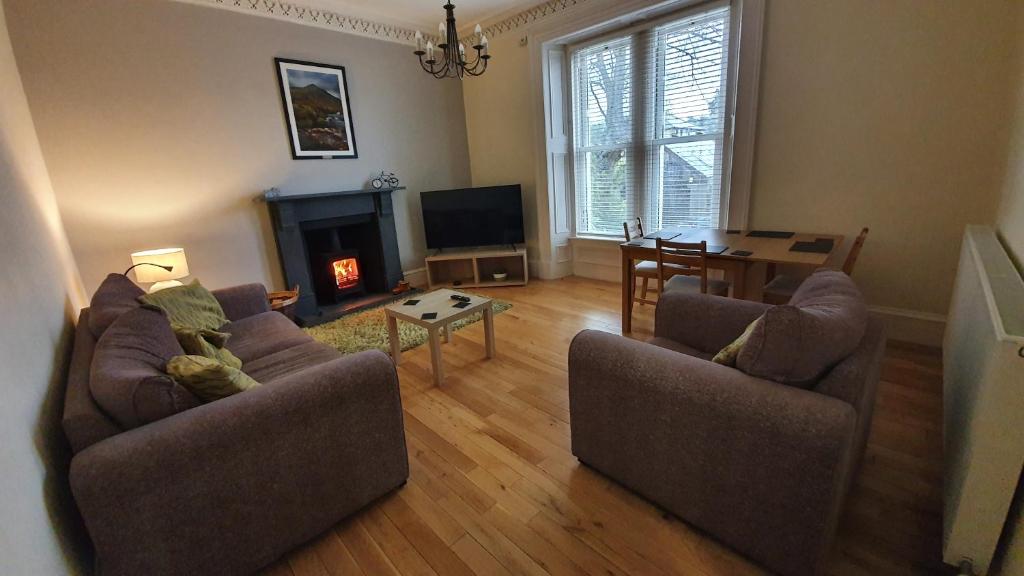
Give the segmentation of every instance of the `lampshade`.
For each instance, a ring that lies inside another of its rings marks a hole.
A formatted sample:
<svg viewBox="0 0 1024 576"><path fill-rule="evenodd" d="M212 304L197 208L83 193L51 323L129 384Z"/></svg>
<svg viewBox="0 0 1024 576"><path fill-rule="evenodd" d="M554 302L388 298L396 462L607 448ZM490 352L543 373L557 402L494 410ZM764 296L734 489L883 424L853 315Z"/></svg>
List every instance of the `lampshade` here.
<svg viewBox="0 0 1024 576"><path fill-rule="evenodd" d="M133 269L138 283L155 283L178 279L190 275L183 248L165 248L131 253L132 265L145 264L155 264L156 266L143 265ZM170 272L157 266L168 266L172 267Z"/></svg>

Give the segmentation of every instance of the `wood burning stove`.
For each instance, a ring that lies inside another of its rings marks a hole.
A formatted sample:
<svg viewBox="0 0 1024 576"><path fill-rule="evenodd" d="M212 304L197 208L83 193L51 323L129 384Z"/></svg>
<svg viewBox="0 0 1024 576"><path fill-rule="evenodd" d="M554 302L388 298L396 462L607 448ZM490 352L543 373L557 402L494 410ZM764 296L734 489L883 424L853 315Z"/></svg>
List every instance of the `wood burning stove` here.
<svg viewBox="0 0 1024 576"><path fill-rule="evenodd" d="M365 293L365 289L359 257L359 252L354 250L346 250L322 254L319 259L320 263L319 270L314 274L317 284L317 292L319 296L338 302L352 295Z"/></svg>

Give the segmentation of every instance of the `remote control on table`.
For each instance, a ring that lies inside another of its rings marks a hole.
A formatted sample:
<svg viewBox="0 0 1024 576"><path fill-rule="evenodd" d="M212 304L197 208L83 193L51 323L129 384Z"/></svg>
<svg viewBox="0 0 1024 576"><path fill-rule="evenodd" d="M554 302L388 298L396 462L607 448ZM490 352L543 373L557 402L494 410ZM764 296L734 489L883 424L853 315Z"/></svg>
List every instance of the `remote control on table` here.
<svg viewBox="0 0 1024 576"><path fill-rule="evenodd" d="M464 296L454 294L450 296L451 299L456 300L462 302L467 302L467 303L471 301L471 298Z"/></svg>

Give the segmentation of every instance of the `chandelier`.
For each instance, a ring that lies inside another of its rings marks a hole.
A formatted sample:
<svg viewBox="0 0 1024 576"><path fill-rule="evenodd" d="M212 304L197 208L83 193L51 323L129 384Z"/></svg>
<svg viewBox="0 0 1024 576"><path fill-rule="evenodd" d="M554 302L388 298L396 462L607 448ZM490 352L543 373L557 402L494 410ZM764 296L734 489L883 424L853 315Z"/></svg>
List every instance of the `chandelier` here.
<svg viewBox="0 0 1024 576"><path fill-rule="evenodd" d="M486 70L489 58L487 37L483 35L480 25L475 26L474 35L478 43L472 47L476 52L476 57L472 63L467 62L465 47L459 40L454 13L455 6L449 2L443 6L446 11L446 19L439 24L438 34L441 41L435 46L431 41L427 41L425 47L423 34L416 31L417 50L413 53L418 56L422 68L436 78L454 77L463 78L465 74L480 76Z"/></svg>

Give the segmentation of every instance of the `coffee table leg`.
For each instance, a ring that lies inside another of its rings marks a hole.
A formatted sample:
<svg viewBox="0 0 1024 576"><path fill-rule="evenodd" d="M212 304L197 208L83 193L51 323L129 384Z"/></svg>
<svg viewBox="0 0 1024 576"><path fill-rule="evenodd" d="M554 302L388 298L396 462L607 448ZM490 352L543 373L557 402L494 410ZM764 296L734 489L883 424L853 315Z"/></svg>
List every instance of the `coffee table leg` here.
<svg viewBox="0 0 1024 576"><path fill-rule="evenodd" d="M439 333L440 327L428 329L432 368L433 374L433 378L435 385L440 386L444 380L441 353L441 346Z"/></svg>
<svg viewBox="0 0 1024 576"><path fill-rule="evenodd" d="M391 350L391 355L396 365L401 364L401 346L397 323L397 318L390 314L386 314L387 325Z"/></svg>
<svg viewBox="0 0 1024 576"><path fill-rule="evenodd" d="M445 324L440 328L442 332L443 340L444 343L450 343L450 329L449 325Z"/></svg>
<svg viewBox="0 0 1024 576"><path fill-rule="evenodd" d="M493 306L489 306L484 309L483 314L485 336L486 358L493 358L495 354L495 345L494 330L493 326L494 322Z"/></svg>

